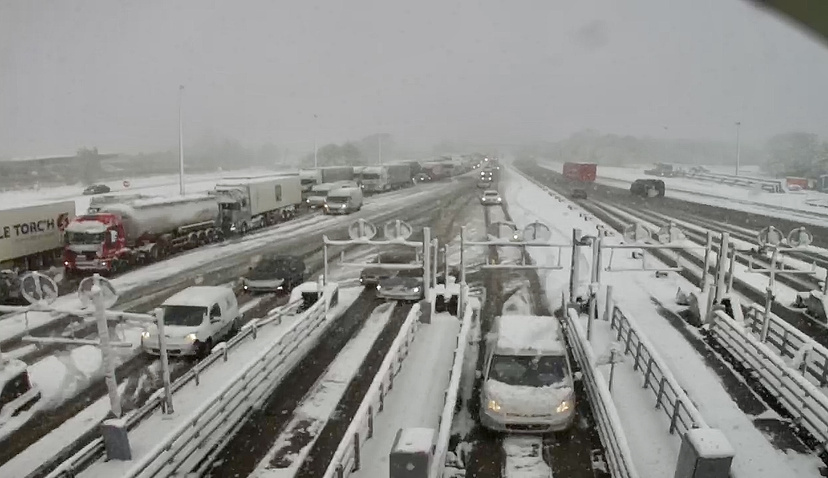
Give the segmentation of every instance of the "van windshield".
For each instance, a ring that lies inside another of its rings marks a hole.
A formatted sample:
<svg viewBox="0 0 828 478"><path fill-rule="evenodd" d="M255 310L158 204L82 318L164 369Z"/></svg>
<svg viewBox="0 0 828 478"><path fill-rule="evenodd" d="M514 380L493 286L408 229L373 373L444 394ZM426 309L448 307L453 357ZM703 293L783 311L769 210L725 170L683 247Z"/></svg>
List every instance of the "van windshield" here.
<svg viewBox="0 0 828 478"><path fill-rule="evenodd" d="M567 364L564 356L523 356L495 355L492 360L488 378L509 385L539 387L562 384L567 375Z"/></svg>
<svg viewBox="0 0 828 478"><path fill-rule="evenodd" d="M336 204L347 204L349 201L350 197L348 196L330 196L327 198L329 203Z"/></svg>
<svg viewBox="0 0 828 478"><path fill-rule="evenodd" d="M201 325L207 313L207 307L170 305L163 307L164 311L164 321L165 325L170 326L195 327Z"/></svg>

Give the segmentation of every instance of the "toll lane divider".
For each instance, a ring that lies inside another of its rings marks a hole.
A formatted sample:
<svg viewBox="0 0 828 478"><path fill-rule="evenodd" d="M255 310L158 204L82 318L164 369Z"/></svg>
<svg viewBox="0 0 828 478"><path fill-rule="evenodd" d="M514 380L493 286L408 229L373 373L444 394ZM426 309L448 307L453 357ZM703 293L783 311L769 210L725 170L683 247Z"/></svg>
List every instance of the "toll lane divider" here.
<svg viewBox="0 0 828 478"><path fill-rule="evenodd" d="M130 462L109 462L109 466L122 465L114 475L125 477L170 476L169 469L178 469L190 458L211 452L223 437L220 429L233 429L249 410L266 398L289 370L279 366L300 360L309 347L294 352L307 342L311 343L318 339L333 319L328 320L327 310L338 301L338 287L334 284L325 286L322 298L307 310L300 313L293 324L273 344L262 344L262 352L257 360L247 365L207 402L196 410L188 411L188 416L174 432L160 439L155 447L138 460ZM232 356L232 351L246 340L256 340L260 328L279 323L297 304L293 303L277 309L264 319L251 321L223 347L217 346L210 355L199 362L171 385L175 403L175 393L191 382L198 385L200 375L214 363ZM73 477L92 466L106 454L103 439L98 438L49 473L46 478L64 478ZM153 414L161 411L164 401L164 390L160 389L154 393L145 405L125 418L127 430L133 430Z"/></svg>
<svg viewBox="0 0 828 478"><path fill-rule="evenodd" d="M386 398L393 388L394 378L400 371L418 331L420 326L421 302L413 306L385 357L349 426L340 442L324 475L325 478L343 478L360 469L361 459L361 450L365 443L372 438L374 431L374 424L378 416L383 410L383 406Z"/></svg>

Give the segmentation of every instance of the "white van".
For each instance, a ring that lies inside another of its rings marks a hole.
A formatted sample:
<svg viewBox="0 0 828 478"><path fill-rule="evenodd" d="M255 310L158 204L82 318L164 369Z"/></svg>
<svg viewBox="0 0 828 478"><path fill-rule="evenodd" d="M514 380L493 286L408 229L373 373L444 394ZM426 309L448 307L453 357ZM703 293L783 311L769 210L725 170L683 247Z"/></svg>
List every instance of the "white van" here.
<svg viewBox="0 0 828 478"><path fill-rule="evenodd" d="M493 430L514 433L545 433L565 430L572 426L575 418L575 404L574 383L562 329L558 319L550 316L530 316L510 315L496 318L493 330L487 341L486 359L484 365L484 380L480 396L480 425Z"/></svg>
<svg viewBox="0 0 828 478"><path fill-rule="evenodd" d="M201 356L207 355L215 344L239 329L242 317L234 291L230 287L214 286L192 286L177 293L166 300L161 306L164 311L165 334L167 338L167 353L172 356L196 355ZM159 351L158 333L156 327L152 327L142 333L141 346L146 352L157 355Z"/></svg>
<svg viewBox="0 0 828 478"><path fill-rule="evenodd" d="M345 187L330 191L325 201L324 210L325 214L349 214L360 210L363 204L363 195L362 188L358 187Z"/></svg>
<svg viewBox="0 0 828 478"><path fill-rule="evenodd" d="M306 199L307 204L311 209L324 207L328 195L333 191L341 188L350 187L359 187L359 184L355 181L349 181L338 181L327 183L318 184L313 186Z"/></svg>

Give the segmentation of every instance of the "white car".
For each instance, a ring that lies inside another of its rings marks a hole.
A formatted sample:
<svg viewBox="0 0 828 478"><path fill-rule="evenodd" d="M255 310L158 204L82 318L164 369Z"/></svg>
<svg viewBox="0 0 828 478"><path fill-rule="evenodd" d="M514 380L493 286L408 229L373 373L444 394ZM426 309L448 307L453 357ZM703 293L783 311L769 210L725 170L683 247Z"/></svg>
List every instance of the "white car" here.
<svg viewBox="0 0 828 478"><path fill-rule="evenodd" d="M486 190L481 197L481 205L498 205L502 204L502 199L499 193L495 190Z"/></svg>
<svg viewBox="0 0 828 478"><path fill-rule="evenodd" d="M164 320L167 352L172 356L206 356L217 342L234 333L239 329L242 317L235 294L231 288L218 286L193 286L179 292L167 299L161 307L164 311ZM160 354L157 328L151 327L142 333L141 347L150 354Z"/></svg>

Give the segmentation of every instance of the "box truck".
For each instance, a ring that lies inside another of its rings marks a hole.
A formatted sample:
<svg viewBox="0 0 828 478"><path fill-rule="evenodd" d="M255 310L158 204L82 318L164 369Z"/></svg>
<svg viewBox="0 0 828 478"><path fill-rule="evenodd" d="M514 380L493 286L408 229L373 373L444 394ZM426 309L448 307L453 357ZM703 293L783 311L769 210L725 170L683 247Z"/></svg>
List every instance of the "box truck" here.
<svg viewBox="0 0 828 478"><path fill-rule="evenodd" d="M221 230L224 235L244 234L251 230L285 221L293 218L302 200L300 176L283 176L281 177L229 178L216 184L214 193L219 205Z"/></svg>

